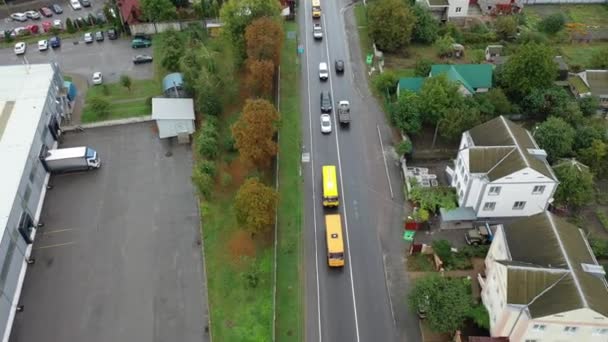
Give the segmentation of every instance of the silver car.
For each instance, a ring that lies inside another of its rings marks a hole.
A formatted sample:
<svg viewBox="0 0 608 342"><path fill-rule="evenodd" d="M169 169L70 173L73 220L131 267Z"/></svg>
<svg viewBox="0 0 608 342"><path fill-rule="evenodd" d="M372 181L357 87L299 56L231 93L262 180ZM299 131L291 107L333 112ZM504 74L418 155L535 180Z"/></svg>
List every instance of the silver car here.
<svg viewBox="0 0 608 342"><path fill-rule="evenodd" d="M320 116L321 122L321 132L325 134L331 133L332 129L331 118L329 114L323 114Z"/></svg>

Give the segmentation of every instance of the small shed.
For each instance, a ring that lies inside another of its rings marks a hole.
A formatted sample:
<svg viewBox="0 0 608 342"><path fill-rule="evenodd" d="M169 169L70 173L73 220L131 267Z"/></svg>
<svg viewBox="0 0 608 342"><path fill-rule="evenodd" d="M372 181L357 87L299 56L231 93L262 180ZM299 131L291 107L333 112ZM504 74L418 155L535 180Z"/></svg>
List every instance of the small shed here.
<svg viewBox="0 0 608 342"><path fill-rule="evenodd" d="M473 209L469 207L460 207L455 209L447 210L440 207L440 229L470 229L474 227L474 223L477 217Z"/></svg>
<svg viewBox="0 0 608 342"><path fill-rule="evenodd" d="M167 75L163 79L162 83L163 91L165 97L178 98L187 97L184 90L184 86L183 75L180 73L172 73Z"/></svg>
<svg viewBox="0 0 608 342"><path fill-rule="evenodd" d="M157 123L159 138L164 138L175 137L181 134L191 134L195 131L195 127L194 123L195 117L193 105L193 100L189 98L152 98L152 117Z"/></svg>

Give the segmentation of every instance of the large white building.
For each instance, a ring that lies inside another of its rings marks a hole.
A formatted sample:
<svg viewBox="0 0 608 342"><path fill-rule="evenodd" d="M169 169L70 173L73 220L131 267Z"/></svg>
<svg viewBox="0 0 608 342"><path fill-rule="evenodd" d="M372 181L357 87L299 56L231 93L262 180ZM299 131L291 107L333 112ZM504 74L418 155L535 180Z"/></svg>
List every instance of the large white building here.
<svg viewBox="0 0 608 342"><path fill-rule="evenodd" d="M530 132L505 118L500 116L463 133L457 158L454 165L455 169L448 168L446 171L451 175L451 185L456 188L460 208L470 211L477 219L507 217L525 217L545 211L552 200L558 181L546 159L546 153L538 147Z"/></svg>
<svg viewBox="0 0 608 342"><path fill-rule="evenodd" d="M56 146L61 133L59 126L62 116L66 110L63 79L57 67L50 64L0 66L0 165L0 242L0 329L4 341L8 341L26 270L26 261L29 256L45 194L49 176L39 158L45 150Z"/></svg>
<svg viewBox="0 0 608 342"><path fill-rule="evenodd" d="M603 267L599 266L586 239L584 231L546 211L542 213L515 221L507 225L499 225L485 261L485 277L478 277L482 290L481 297L490 317L490 331L492 337L508 337L510 341L580 341L591 342L608 341L608 288Z"/></svg>

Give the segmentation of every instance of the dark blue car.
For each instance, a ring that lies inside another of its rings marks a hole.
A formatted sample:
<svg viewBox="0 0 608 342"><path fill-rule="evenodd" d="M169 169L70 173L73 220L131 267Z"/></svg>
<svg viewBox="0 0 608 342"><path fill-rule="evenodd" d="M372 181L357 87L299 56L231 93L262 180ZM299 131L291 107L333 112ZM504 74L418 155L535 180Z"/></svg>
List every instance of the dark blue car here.
<svg viewBox="0 0 608 342"><path fill-rule="evenodd" d="M49 41L51 47L53 48L57 48L61 46L61 41L59 37L57 36L53 36Z"/></svg>

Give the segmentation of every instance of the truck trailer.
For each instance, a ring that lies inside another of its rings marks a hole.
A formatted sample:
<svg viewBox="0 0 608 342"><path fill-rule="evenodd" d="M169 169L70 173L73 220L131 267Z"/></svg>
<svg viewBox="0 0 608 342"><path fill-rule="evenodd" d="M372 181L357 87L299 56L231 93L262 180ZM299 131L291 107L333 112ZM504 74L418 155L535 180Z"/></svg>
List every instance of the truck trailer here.
<svg viewBox="0 0 608 342"><path fill-rule="evenodd" d="M101 164L99 154L91 148L82 146L84 147L65 148L61 149L48 150L42 161L46 170L52 173L58 173L83 171L100 168Z"/></svg>

